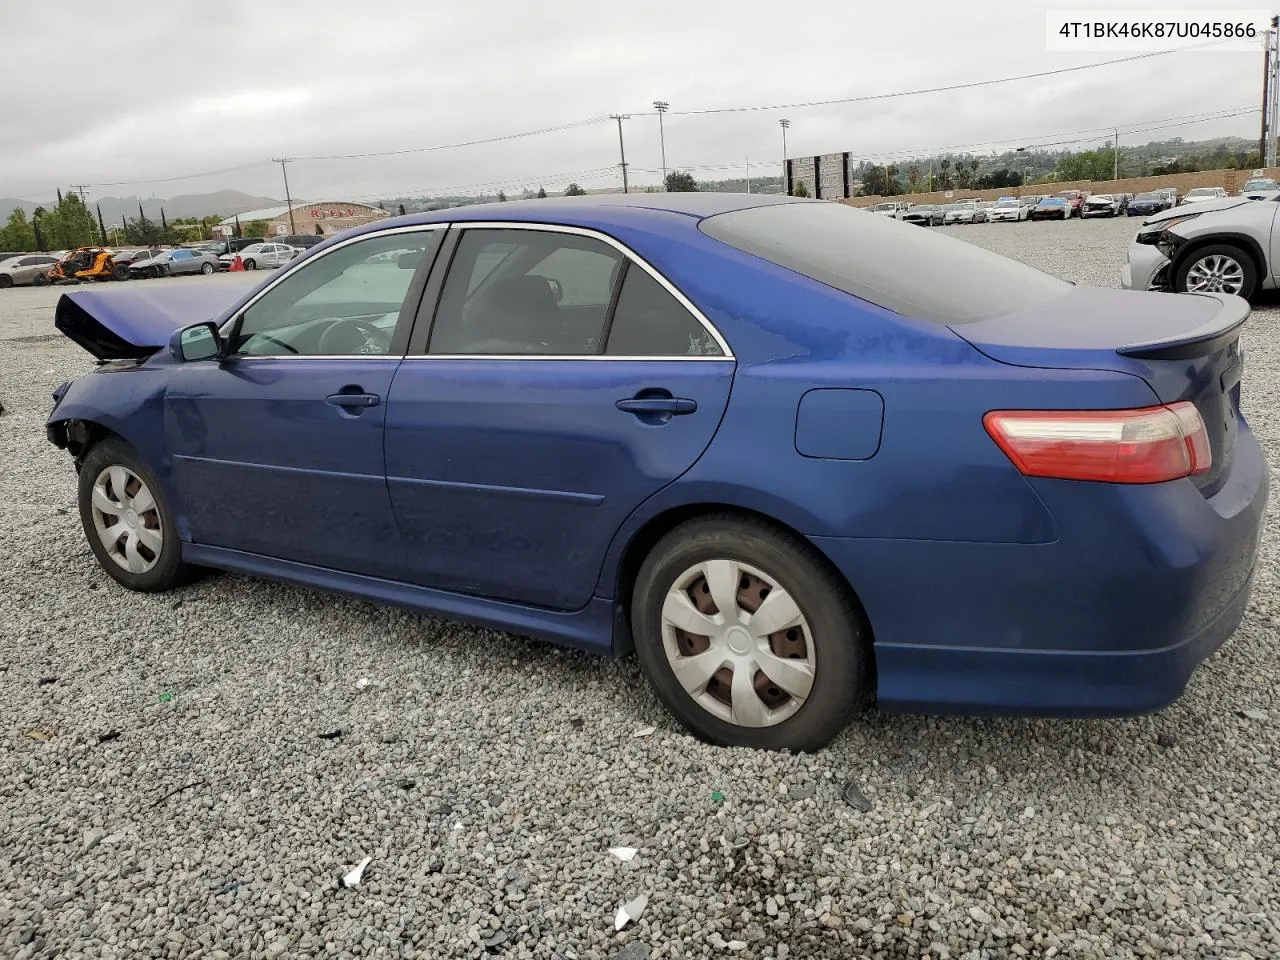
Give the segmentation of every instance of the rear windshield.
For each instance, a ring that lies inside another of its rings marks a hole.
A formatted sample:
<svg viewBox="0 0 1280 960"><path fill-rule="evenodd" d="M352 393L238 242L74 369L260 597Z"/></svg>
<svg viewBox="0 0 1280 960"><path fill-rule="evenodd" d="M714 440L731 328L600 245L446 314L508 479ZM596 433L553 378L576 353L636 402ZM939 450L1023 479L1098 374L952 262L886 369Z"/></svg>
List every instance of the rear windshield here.
<svg viewBox="0 0 1280 960"><path fill-rule="evenodd" d="M887 219L838 203L816 201L763 206L704 218L699 228L710 237L872 303L909 317L946 324L969 322L1041 304L1061 296L1072 288L1065 281L967 242Z"/></svg>

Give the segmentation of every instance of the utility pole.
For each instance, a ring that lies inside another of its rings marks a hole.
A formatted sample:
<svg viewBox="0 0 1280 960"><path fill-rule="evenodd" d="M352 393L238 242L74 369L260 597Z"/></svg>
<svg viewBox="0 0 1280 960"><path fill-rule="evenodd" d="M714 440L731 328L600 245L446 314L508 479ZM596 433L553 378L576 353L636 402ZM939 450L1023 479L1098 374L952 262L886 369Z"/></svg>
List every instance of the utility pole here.
<svg viewBox="0 0 1280 960"><path fill-rule="evenodd" d="M1119 145L1118 143L1118 127L1114 128L1113 151L1113 181L1119 181L1118 170Z"/></svg>
<svg viewBox="0 0 1280 960"><path fill-rule="evenodd" d="M664 114L669 108L669 103L662 100L657 100L652 103L658 114L659 118L662 171L664 190L666 189L667 168L665 154Z"/></svg>
<svg viewBox="0 0 1280 960"><path fill-rule="evenodd" d="M749 196L751 192L750 163L749 156L745 162L746 170L746 192Z"/></svg>
<svg viewBox="0 0 1280 960"><path fill-rule="evenodd" d="M786 134L791 122L784 118L779 121L782 132L782 192L790 196L790 190L788 182L787 167L787 155Z"/></svg>
<svg viewBox="0 0 1280 960"><path fill-rule="evenodd" d="M1267 32L1264 38L1264 68L1263 75L1261 125L1259 143L1259 162L1265 162L1267 149L1270 94L1269 83L1272 66L1271 62L1272 54L1272 31L1276 28L1278 18L1272 18L1272 29Z"/></svg>
<svg viewBox="0 0 1280 960"><path fill-rule="evenodd" d="M622 121L630 119L630 115L612 115L611 113L610 118L617 120L618 128L622 176L623 180L624 194L629 193L628 178L627 169L628 165L625 159L625 148L623 138Z"/></svg>
<svg viewBox="0 0 1280 960"><path fill-rule="evenodd" d="M1277 114L1280 109L1280 17L1273 17L1271 28L1268 32L1268 57L1269 69L1267 87L1267 100L1264 106L1264 113L1266 130L1265 147L1262 156L1263 166L1274 167L1277 161L1277 126L1280 119Z"/></svg>
<svg viewBox="0 0 1280 960"><path fill-rule="evenodd" d="M287 163L292 162L292 158L273 158L272 162L276 162L281 165L290 223L290 231L292 235L296 235L297 231L294 221L291 198L287 176Z"/></svg>

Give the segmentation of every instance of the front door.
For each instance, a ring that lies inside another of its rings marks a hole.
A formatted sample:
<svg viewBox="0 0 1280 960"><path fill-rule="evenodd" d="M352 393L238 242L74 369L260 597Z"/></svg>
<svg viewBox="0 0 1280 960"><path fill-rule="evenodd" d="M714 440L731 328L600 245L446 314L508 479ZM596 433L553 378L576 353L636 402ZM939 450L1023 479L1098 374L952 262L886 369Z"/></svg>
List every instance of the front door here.
<svg viewBox="0 0 1280 960"><path fill-rule="evenodd" d="M721 339L653 274L609 242L583 231L473 227L461 233L426 344L406 357L392 384L387 416L387 480L405 548L408 580L428 586L557 609L577 609L589 602L612 536L636 506L690 468L713 438L726 404L735 365Z"/></svg>
<svg viewBox="0 0 1280 960"><path fill-rule="evenodd" d="M184 532L195 542L357 573L393 577L402 574L402 553L386 487L383 445L386 402L422 287L439 242L439 228L373 234L335 248L280 279L226 327L229 355L223 360L183 364L175 373L165 399L165 420Z"/></svg>

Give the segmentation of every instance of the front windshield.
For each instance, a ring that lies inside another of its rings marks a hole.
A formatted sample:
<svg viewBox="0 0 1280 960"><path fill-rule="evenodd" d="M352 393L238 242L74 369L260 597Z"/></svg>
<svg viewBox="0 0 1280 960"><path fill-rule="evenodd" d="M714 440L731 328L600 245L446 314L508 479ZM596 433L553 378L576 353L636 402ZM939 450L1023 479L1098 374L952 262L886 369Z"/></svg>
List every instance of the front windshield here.
<svg viewBox="0 0 1280 960"><path fill-rule="evenodd" d="M1065 205L1066 201L1065 198L1053 197L1051 198L1046 198L1040 202L1040 205L1049 206L1060 206Z"/></svg>
<svg viewBox="0 0 1280 960"><path fill-rule="evenodd" d="M1196 188L1189 192L1188 196L1214 196L1216 192L1210 188Z"/></svg>
<svg viewBox="0 0 1280 960"><path fill-rule="evenodd" d="M886 211L895 209L895 205L891 203L881 203L874 206L872 210L879 211Z"/></svg>

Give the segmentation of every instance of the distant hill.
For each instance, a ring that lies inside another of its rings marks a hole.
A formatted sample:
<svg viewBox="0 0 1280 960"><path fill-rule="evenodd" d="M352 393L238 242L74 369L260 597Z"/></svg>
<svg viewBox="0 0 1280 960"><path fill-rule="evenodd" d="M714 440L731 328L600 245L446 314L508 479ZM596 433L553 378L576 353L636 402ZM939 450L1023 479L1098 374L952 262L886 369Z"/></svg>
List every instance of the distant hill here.
<svg viewBox="0 0 1280 960"><path fill-rule="evenodd" d="M161 208L169 219L213 215L229 216L282 204L280 200L247 194L236 190L220 190L208 193L181 195L166 199L151 197L141 199L142 208L148 218L159 220ZM104 220L108 225L121 223L124 216L136 218L138 214L139 198L135 196L125 197L105 197L97 199L90 195L89 206L100 205ZM0 198L0 223L15 208L22 208L29 216L39 206L51 207L55 205L56 197L42 203L18 199Z"/></svg>

